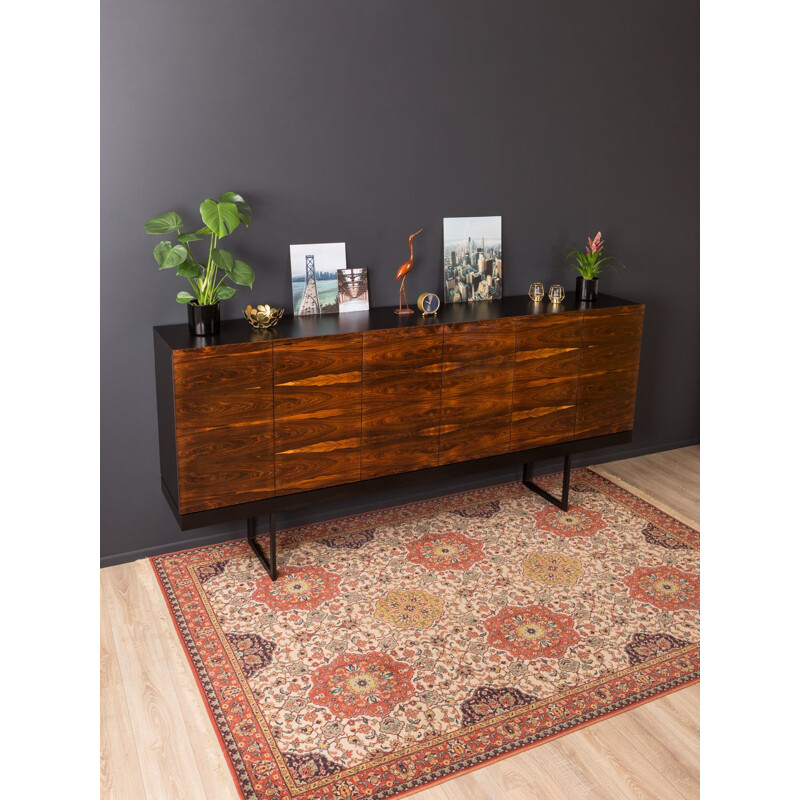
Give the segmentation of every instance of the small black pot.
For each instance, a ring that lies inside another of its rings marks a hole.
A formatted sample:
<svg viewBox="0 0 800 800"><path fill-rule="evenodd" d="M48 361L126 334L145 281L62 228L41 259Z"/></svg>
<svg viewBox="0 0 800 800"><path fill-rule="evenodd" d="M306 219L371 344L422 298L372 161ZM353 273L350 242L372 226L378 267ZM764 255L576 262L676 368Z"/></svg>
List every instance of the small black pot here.
<svg viewBox="0 0 800 800"><path fill-rule="evenodd" d="M220 318L220 305L218 301L215 305L200 305L193 303L187 305L189 330L192 335L201 336L211 336L217 334L219 330Z"/></svg>
<svg viewBox="0 0 800 800"><path fill-rule="evenodd" d="M578 276L576 282L576 297L579 302L591 302L597 299L598 293L598 287L599 279L588 279Z"/></svg>

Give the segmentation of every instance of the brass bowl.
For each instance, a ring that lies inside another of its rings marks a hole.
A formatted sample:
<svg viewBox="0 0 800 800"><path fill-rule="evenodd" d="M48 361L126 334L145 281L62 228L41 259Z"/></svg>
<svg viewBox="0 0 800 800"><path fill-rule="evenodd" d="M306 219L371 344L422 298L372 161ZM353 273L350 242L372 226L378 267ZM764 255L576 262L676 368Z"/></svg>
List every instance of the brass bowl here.
<svg viewBox="0 0 800 800"><path fill-rule="evenodd" d="M284 314L284 309L273 308L265 304L263 305L257 305L255 308L250 305L243 311L245 317L252 327L258 330L264 330L273 327Z"/></svg>

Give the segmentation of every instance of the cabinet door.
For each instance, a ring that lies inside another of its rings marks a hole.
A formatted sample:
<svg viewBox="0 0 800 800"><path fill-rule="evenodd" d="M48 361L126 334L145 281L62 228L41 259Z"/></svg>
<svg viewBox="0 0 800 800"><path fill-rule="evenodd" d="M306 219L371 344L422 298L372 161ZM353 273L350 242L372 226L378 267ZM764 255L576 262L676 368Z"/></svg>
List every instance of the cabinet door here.
<svg viewBox="0 0 800 800"><path fill-rule="evenodd" d="M585 312L583 329L576 429L576 437L598 436L633 429L644 306L640 305Z"/></svg>
<svg viewBox="0 0 800 800"><path fill-rule="evenodd" d="M579 313L517 318L511 437L511 451L520 450L571 440L575 431L582 323L584 317Z"/></svg>
<svg viewBox="0 0 800 800"><path fill-rule="evenodd" d="M427 327L368 332L364 336L361 478L365 479L437 466L440 413L443 326L434 325Z"/></svg>
<svg viewBox="0 0 800 800"><path fill-rule="evenodd" d="M184 514L268 498L274 492L274 464L272 406L272 343L263 343L256 346L235 346L176 351L173 356L174 401L180 513Z"/></svg>
<svg viewBox="0 0 800 800"><path fill-rule="evenodd" d="M449 325L445 326L442 383L442 403L439 452L439 465L505 453L509 451L515 338L515 318Z"/></svg>
<svg viewBox="0 0 800 800"><path fill-rule="evenodd" d="M362 349L362 333L318 337L274 343L274 377L276 494L280 495L360 480Z"/></svg>

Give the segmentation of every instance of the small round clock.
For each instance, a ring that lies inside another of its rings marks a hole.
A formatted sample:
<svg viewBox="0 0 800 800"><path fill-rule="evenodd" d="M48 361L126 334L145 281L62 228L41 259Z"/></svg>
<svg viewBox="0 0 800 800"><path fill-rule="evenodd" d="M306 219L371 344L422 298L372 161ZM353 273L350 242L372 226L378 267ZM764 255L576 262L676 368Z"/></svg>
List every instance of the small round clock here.
<svg viewBox="0 0 800 800"><path fill-rule="evenodd" d="M417 305L424 316L434 315L438 312L440 305L440 299L435 293L427 292L420 295L417 301Z"/></svg>

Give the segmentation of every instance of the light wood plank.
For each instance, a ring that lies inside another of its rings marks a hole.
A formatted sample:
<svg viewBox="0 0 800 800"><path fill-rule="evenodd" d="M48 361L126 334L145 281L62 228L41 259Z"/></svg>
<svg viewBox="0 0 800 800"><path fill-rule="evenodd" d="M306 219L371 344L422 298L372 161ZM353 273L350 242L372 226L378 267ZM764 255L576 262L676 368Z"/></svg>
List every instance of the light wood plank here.
<svg viewBox="0 0 800 800"><path fill-rule="evenodd" d="M139 581L148 599L150 611L159 636L166 662L174 687L200 776L208 797L217 800L239 800L239 795L221 747L209 748L208 742L216 737L216 732L196 683L193 672L179 639L157 580L149 561L145 559L134 563Z"/></svg>
<svg viewBox="0 0 800 800"><path fill-rule="evenodd" d="M640 798L644 800L680 800L683 796L671 782L657 768L648 758L643 756L615 726L612 718L606 721L600 730L595 726L589 726L573 734L575 744L587 753L604 773L617 787L618 797Z"/></svg>
<svg viewBox="0 0 800 800"><path fill-rule="evenodd" d="M149 604L133 567L125 565L102 570L101 579L114 639L141 770L145 799L150 800L203 800L206 795L197 767L170 675L152 617Z"/></svg>
<svg viewBox="0 0 800 800"><path fill-rule="evenodd" d="M693 721L699 726L700 720L701 684L698 682L673 695L686 701L691 700L692 702L693 714Z"/></svg>
<svg viewBox="0 0 800 800"><path fill-rule="evenodd" d="M598 800L619 800L619 794L617 784L609 778L596 762L594 758L587 754L585 750L579 746L575 738L578 732L574 732L553 742L542 745L539 749L552 748L557 750L567 765L570 772L578 778L580 782L591 788L586 796ZM597 725L606 725L602 722Z"/></svg>
<svg viewBox="0 0 800 800"><path fill-rule="evenodd" d="M462 800L462 798L470 798L470 800L493 800L497 798L504 798L509 796L497 771L491 766L462 775L458 779L458 786L455 786L452 780L440 785L452 800ZM425 790L413 796L422 800L433 800L427 796L429 790Z"/></svg>
<svg viewBox="0 0 800 800"><path fill-rule="evenodd" d="M544 776L557 783L559 789L567 800L590 800L599 796L595 782L582 766L568 757L562 748L545 744L511 758L512 763L519 762L529 776L532 785L541 785ZM556 741L552 745L557 745Z"/></svg>
<svg viewBox="0 0 800 800"><path fill-rule="evenodd" d="M689 689L683 691L675 692L662 699L659 710L664 724L671 725L675 732L680 733L686 746L695 748L699 754L700 739L699 700L691 695Z"/></svg>
<svg viewBox="0 0 800 800"><path fill-rule="evenodd" d="M628 742L663 775L674 785L687 800L699 797L699 767L696 749L686 746L681 739L660 723L660 715L658 710L651 710L646 705L615 717L611 721L613 725Z"/></svg>
<svg viewBox="0 0 800 800"><path fill-rule="evenodd" d="M694 528L699 529L699 518L700 449L698 445L594 466L593 470L640 496Z"/></svg>
<svg viewBox="0 0 800 800"><path fill-rule="evenodd" d="M453 800L452 796L448 793L447 788L448 784L446 783L438 784L425 790L425 800ZM413 795L415 799L423 796L420 794Z"/></svg>
<svg viewBox="0 0 800 800"><path fill-rule="evenodd" d="M145 796L140 769L139 758L135 743L113 636L105 602L101 602L100 615L100 682L101 702L100 737L101 749L100 770L101 796L110 800L123 800Z"/></svg>
<svg viewBox="0 0 800 800"><path fill-rule="evenodd" d="M563 790L560 784L560 777L541 767L550 758L539 758L538 769L531 769L530 760L510 757L494 764L487 768L496 772L507 797L514 800L538 800L543 797L549 800L568 800L568 796Z"/></svg>

